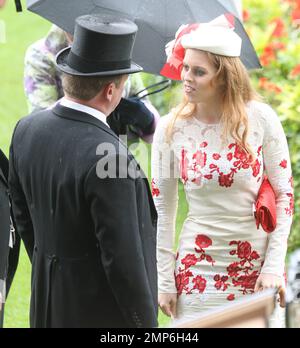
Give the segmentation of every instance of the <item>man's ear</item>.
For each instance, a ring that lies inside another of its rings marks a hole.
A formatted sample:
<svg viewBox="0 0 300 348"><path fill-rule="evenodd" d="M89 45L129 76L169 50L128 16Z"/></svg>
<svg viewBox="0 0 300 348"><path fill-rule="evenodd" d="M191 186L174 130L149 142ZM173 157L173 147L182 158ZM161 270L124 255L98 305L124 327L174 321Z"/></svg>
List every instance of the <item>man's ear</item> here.
<svg viewBox="0 0 300 348"><path fill-rule="evenodd" d="M113 97L113 92L114 94L115 88L116 88L114 83L110 83L105 86L103 91L103 95L107 101L111 102Z"/></svg>

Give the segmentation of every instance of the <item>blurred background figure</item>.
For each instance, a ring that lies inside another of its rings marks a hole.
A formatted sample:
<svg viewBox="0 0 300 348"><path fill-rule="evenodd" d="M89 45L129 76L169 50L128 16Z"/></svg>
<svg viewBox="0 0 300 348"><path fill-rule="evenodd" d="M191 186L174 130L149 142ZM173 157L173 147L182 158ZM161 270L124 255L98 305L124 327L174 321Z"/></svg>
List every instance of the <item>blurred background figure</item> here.
<svg viewBox="0 0 300 348"><path fill-rule="evenodd" d="M29 108L29 112L33 112L45 109L54 105L57 101L63 97L63 92L61 80L61 73L56 69L55 62L55 55L62 49L72 44L72 36L54 25L53 25L47 36L29 46L26 52L25 59L24 84ZM141 101L137 98L132 98L145 88L140 74L136 74L128 79L123 96L126 100L122 99L117 111L110 116L108 122L117 135L126 134L129 141L136 141L140 138L151 144L155 128L160 116L158 112L146 97Z"/></svg>
<svg viewBox="0 0 300 348"><path fill-rule="evenodd" d="M6 3L6 0L0 0L0 8L4 7Z"/></svg>
<svg viewBox="0 0 300 348"><path fill-rule="evenodd" d="M290 255L289 263L288 276L287 299L287 327L292 328L300 328L300 248Z"/></svg>

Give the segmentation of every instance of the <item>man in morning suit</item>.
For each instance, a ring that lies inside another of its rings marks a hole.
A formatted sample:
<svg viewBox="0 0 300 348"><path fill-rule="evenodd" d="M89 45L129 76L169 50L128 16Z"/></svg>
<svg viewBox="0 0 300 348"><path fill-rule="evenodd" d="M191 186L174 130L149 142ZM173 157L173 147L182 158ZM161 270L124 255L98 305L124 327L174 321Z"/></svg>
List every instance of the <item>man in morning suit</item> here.
<svg viewBox="0 0 300 348"><path fill-rule="evenodd" d="M156 215L148 183L139 170L139 166L106 122L106 118L119 103L128 74L139 72L143 69L131 61L131 57L137 26L130 21L102 15L88 15L77 18L73 45L57 54L57 66L63 73L63 85L65 96L54 108L30 115L19 122L14 131L10 153L10 169L9 182L17 227L32 263L32 287L30 311L30 327L98 327L103 328L124 327L129 328L157 326ZM123 175L129 169L130 174Z"/></svg>

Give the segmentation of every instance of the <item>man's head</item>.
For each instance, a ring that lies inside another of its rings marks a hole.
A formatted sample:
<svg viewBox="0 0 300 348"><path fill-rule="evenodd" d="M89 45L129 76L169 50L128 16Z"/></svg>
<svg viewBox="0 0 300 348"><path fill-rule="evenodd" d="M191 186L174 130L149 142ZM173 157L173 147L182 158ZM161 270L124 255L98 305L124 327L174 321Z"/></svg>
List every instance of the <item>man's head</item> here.
<svg viewBox="0 0 300 348"><path fill-rule="evenodd" d="M108 116L118 105L121 99L123 91L128 75L124 75L101 77L94 77L74 76L67 74L63 74L62 81L65 94L67 98L98 109Z"/></svg>
<svg viewBox="0 0 300 348"><path fill-rule="evenodd" d="M100 105L104 114L109 114L118 104L121 98L124 86L129 73L130 74L142 71L141 67L131 61L133 47L137 30L137 26L131 21L110 16L97 14L99 15L88 15L77 18L72 46L64 49L58 53L56 60L57 67L64 73L63 82L64 91L67 97L85 104L96 107Z"/></svg>

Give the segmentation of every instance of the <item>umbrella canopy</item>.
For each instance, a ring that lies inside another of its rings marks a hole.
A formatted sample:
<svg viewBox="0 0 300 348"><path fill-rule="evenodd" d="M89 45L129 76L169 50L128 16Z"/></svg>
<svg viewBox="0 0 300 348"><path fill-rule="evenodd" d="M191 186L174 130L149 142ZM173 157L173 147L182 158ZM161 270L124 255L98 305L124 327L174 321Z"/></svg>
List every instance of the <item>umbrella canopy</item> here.
<svg viewBox="0 0 300 348"><path fill-rule="evenodd" d="M182 24L208 22L220 15L229 12L238 15L233 0L169 0L128 0L124 1L112 0L27 0L27 9L47 19L69 33L74 33L75 20L78 16L95 13L104 13L116 15L127 18L135 22L139 29L136 39L133 54L133 60L143 67L146 72L152 73L158 75L166 61L165 46L169 41L173 40L176 32ZM235 30L243 41L241 59L246 67L249 69L261 68L260 63L252 44L240 21L236 17L235 24ZM223 7L226 4L228 8ZM219 2L222 1L223 5Z"/></svg>

